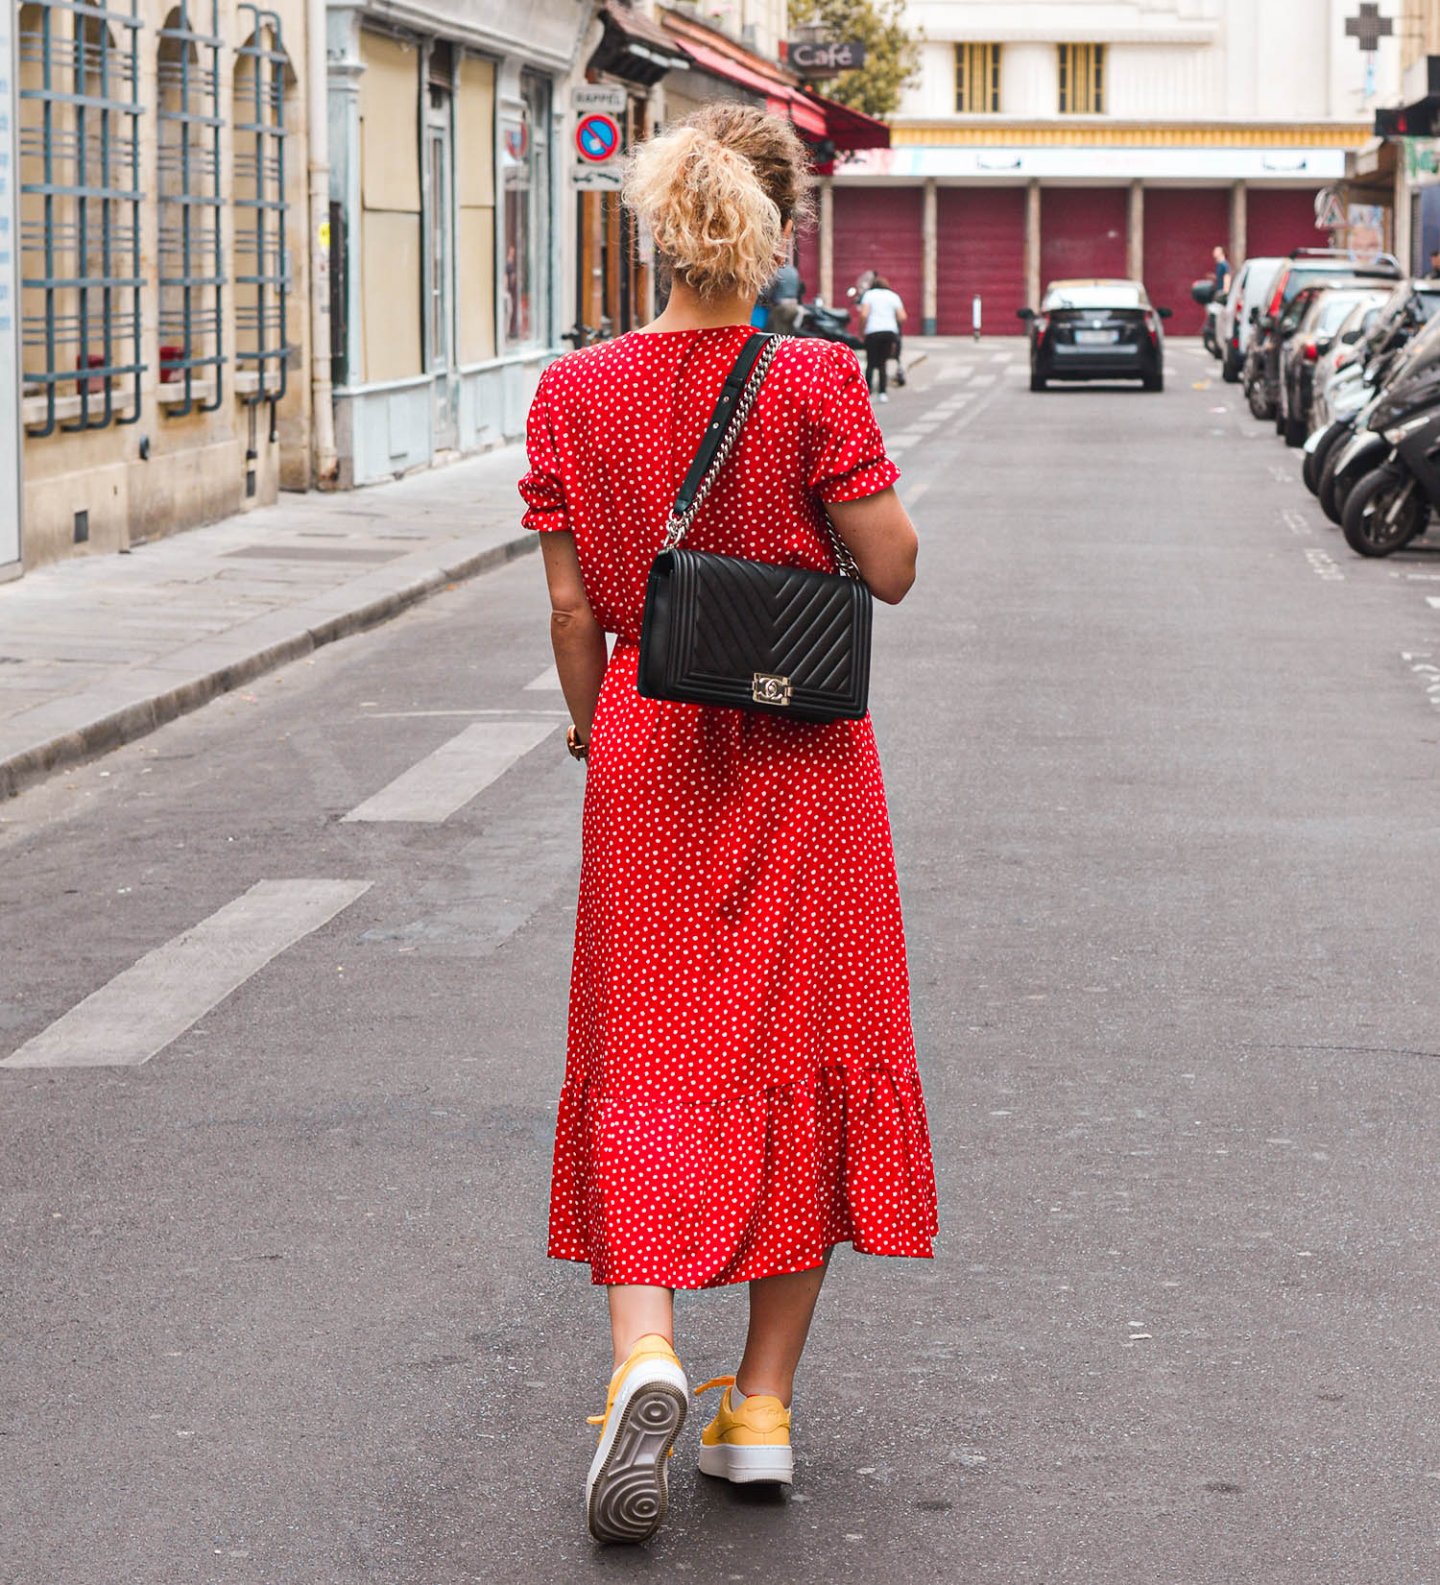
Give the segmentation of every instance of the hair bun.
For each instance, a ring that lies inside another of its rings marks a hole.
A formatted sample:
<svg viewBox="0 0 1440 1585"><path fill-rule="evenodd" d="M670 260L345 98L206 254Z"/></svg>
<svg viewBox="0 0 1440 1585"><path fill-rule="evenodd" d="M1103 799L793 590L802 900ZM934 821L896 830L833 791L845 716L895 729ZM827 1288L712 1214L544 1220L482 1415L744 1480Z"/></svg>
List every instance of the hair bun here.
<svg viewBox="0 0 1440 1585"><path fill-rule="evenodd" d="M657 247L681 279L703 297L732 292L758 296L775 271L783 242L783 223L804 213L809 179L805 150L789 123L747 106L713 105L640 145L630 162L624 192L625 203L648 225Z"/></svg>

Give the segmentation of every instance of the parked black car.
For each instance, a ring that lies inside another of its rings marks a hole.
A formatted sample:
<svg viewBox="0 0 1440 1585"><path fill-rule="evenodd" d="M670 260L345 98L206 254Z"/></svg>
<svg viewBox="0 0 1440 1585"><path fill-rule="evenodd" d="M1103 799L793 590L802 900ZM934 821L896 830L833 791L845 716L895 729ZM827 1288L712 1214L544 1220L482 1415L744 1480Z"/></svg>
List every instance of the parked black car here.
<svg viewBox="0 0 1440 1585"><path fill-rule="evenodd" d="M1244 386L1252 415L1263 420L1275 418L1279 391L1279 342L1275 334L1283 311L1302 289L1319 284L1335 285L1389 283L1401 278L1400 265L1389 255L1380 255L1369 265L1354 264L1344 251L1324 249L1302 249L1294 251L1275 278L1266 310L1253 309L1257 332L1250 338L1243 375Z"/></svg>
<svg viewBox="0 0 1440 1585"><path fill-rule="evenodd" d="M1017 315L1028 323L1032 391L1043 391L1050 380L1069 381L1140 379L1146 390L1163 390L1163 322L1173 310L1153 306L1140 282L1120 279L1056 280L1047 287L1039 311L1021 308Z"/></svg>
<svg viewBox="0 0 1440 1585"><path fill-rule="evenodd" d="M1328 351L1343 321L1358 307L1378 307L1385 299L1383 287L1308 288L1299 293L1282 316L1280 328L1279 407L1276 423L1288 446L1301 447L1308 438L1315 371L1319 357Z"/></svg>

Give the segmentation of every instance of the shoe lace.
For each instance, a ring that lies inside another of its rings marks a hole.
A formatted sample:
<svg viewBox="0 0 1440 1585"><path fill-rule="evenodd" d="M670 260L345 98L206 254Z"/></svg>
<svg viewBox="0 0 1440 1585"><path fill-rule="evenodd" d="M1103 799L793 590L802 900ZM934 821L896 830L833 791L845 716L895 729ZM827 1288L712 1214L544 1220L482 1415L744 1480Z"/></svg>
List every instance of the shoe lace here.
<svg viewBox="0 0 1440 1585"><path fill-rule="evenodd" d="M694 1395L699 1396L705 1392L718 1387L731 1387L735 1385L737 1378L733 1375L717 1377L693 1389Z"/></svg>

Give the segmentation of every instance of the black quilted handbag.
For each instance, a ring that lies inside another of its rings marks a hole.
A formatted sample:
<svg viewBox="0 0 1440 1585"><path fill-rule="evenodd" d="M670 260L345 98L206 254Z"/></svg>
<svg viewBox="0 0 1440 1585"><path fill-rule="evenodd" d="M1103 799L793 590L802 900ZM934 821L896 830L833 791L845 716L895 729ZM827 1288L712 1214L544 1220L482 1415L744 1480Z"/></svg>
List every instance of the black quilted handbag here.
<svg viewBox="0 0 1440 1585"><path fill-rule="evenodd" d="M873 600L849 551L826 519L826 527L839 574L682 549L681 544L739 437L780 341L757 333L748 340L728 378L702 442L672 509L663 546L649 572L641 635L638 688L644 697L746 709L811 722L861 718L867 711Z"/></svg>

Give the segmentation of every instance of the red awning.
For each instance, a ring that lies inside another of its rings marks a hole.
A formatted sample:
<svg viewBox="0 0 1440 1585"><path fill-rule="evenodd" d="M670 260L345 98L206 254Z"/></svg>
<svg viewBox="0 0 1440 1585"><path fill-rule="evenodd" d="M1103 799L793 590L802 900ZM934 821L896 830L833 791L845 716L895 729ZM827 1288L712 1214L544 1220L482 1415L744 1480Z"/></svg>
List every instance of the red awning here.
<svg viewBox="0 0 1440 1585"><path fill-rule="evenodd" d="M804 137L814 140L829 136L825 112L820 108L820 102L785 83L769 76L685 34L682 47L693 59L697 68L763 96L769 111L789 118Z"/></svg>
<svg viewBox="0 0 1440 1585"><path fill-rule="evenodd" d="M815 95L807 95L811 104L822 111L825 122L825 133L838 149L850 152L867 149L891 147L891 132L888 124L869 115L834 101Z"/></svg>

